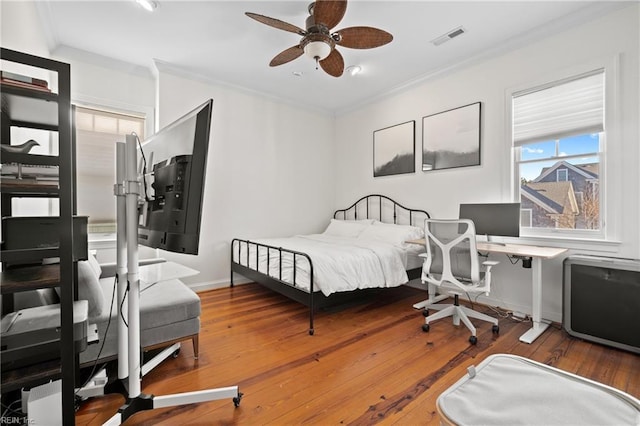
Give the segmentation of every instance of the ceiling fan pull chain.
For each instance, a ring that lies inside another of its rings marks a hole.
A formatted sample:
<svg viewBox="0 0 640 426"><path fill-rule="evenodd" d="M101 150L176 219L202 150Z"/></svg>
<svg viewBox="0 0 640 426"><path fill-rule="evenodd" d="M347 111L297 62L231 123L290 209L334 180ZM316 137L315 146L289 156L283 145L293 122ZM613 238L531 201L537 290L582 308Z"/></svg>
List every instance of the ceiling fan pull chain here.
<svg viewBox="0 0 640 426"><path fill-rule="evenodd" d="M318 70L319 61L319 57L317 56L314 58L316 62L316 70Z"/></svg>

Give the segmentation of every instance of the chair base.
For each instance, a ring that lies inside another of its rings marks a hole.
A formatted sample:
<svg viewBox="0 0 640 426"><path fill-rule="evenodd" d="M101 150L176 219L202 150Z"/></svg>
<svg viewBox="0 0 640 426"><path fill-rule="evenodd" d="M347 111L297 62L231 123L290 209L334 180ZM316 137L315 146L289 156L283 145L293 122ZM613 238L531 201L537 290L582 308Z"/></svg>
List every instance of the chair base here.
<svg viewBox="0 0 640 426"><path fill-rule="evenodd" d="M423 331L428 331L430 323L439 319L449 317L453 317L453 324L457 326L460 325L461 320L471 332L470 342L475 343L477 334L476 329L470 320L472 318L492 323L493 325L492 331L498 334L498 319L494 318L490 316L473 310L464 306L459 305L458 296L456 293L453 306L452 304L438 305L440 310L432 315L428 315L425 319L425 326L423 326Z"/></svg>
<svg viewBox="0 0 640 426"><path fill-rule="evenodd" d="M437 303L450 297L446 294L437 294L436 286L433 284L428 284L428 291L429 297L425 300L417 303L413 305L413 308L418 309L423 309L427 308L434 309L438 310L441 305L437 305Z"/></svg>

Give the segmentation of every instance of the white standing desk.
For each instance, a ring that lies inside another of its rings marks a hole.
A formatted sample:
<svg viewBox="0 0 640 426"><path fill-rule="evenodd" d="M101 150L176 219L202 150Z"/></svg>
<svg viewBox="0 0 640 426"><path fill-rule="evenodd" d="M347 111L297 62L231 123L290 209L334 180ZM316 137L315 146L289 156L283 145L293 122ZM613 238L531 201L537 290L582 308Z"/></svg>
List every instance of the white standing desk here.
<svg viewBox="0 0 640 426"><path fill-rule="evenodd" d="M508 243L504 244L485 242L477 242L476 247L479 252L494 253L500 253L513 256L518 256L531 259L532 279L532 328L522 335L519 340L526 343L531 343L548 328L550 322L542 319L542 261L545 259L550 259L567 252L569 250L565 248L548 247L529 245ZM425 245L425 239L406 241L409 243Z"/></svg>

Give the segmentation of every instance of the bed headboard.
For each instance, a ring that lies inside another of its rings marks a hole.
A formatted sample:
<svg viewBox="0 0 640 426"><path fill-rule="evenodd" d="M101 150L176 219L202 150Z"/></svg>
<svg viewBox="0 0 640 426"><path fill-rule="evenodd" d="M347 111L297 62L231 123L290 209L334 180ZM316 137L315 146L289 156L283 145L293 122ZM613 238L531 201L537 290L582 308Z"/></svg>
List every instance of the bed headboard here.
<svg viewBox="0 0 640 426"><path fill-rule="evenodd" d="M424 210L407 208L386 196L377 194L371 194L361 198L350 206L344 209L335 210L333 217L336 219L347 220L374 219L386 223L423 227L425 219L430 218L430 215Z"/></svg>

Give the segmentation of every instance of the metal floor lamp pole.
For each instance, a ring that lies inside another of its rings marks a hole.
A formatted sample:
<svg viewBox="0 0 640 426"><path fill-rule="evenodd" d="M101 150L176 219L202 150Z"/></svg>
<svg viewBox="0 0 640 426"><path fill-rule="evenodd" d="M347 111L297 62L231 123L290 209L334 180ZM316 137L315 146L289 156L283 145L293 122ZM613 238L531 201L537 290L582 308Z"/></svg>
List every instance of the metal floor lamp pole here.
<svg viewBox="0 0 640 426"><path fill-rule="evenodd" d="M137 135L126 135L126 144L117 142L117 181L115 188L117 199L117 244L118 298L118 309L123 306L126 296L128 328L119 312L118 328L119 334L118 377L121 381L128 376L127 399L125 403L104 425L119 425L138 412L160 408L204 402L228 398L232 398L235 406L239 406L242 395L236 386L159 396L141 394L141 383L142 377L140 347L140 286L138 248L138 198L140 191L137 169ZM121 264L125 259L123 252L126 243L126 265ZM124 331L129 336L125 341ZM125 271L127 280L125 285L124 275ZM126 242L121 241L125 237Z"/></svg>

